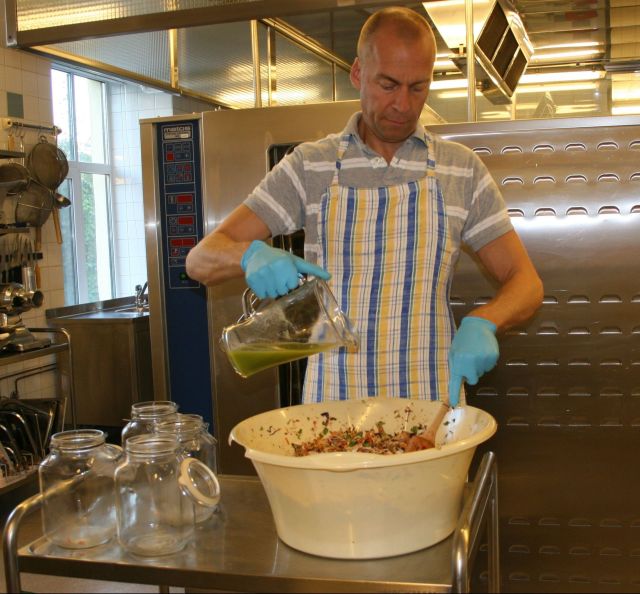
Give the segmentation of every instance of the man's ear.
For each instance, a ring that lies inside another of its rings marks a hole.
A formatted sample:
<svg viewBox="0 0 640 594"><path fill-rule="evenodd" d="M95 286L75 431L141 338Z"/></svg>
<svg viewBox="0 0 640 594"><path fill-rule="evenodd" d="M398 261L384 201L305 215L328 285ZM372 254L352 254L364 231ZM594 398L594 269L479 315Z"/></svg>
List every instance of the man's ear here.
<svg viewBox="0 0 640 594"><path fill-rule="evenodd" d="M350 79L352 84L356 89L360 90L361 84L361 65L358 57L356 57L351 68L350 73Z"/></svg>

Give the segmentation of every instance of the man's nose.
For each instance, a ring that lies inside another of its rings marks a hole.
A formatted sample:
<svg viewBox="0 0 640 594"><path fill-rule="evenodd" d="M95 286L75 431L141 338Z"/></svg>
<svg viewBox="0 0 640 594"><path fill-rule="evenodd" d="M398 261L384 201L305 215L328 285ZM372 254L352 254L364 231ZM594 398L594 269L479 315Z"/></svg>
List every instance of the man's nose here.
<svg viewBox="0 0 640 594"><path fill-rule="evenodd" d="M410 108L410 90L403 87L399 87L395 95L394 107L400 112L407 112Z"/></svg>

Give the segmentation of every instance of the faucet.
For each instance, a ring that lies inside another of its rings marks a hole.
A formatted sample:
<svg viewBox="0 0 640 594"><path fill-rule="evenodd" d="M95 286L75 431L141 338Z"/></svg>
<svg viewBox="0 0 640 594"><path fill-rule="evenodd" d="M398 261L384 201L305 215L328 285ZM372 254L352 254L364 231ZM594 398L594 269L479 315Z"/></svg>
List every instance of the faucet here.
<svg viewBox="0 0 640 594"><path fill-rule="evenodd" d="M146 290L147 292L148 282L145 282L144 285L135 285L135 308L140 311L145 310L145 305L148 301L148 295L146 300L144 299Z"/></svg>

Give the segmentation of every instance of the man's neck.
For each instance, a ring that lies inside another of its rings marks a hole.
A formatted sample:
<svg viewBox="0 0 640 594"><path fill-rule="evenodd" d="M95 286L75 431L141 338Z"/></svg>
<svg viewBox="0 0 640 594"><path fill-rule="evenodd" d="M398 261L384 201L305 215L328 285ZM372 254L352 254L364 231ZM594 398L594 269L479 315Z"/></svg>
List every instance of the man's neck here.
<svg viewBox="0 0 640 594"><path fill-rule="evenodd" d="M381 140L366 126L362 117L360 117L358 124L358 133L363 142L369 147L384 158L388 164L390 163L397 151L404 142L392 143L386 142Z"/></svg>

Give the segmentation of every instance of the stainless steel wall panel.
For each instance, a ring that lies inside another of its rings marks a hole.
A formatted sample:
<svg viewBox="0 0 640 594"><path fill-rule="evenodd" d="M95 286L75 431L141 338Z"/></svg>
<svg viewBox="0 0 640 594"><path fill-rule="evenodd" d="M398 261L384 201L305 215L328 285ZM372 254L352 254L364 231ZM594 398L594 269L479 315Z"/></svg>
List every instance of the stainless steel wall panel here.
<svg viewBox="0 0 640 594"><path fill-rule="evenodd" d="M498 452L500 485L502 586L506 592L627 592L640 590L640 513L635 502L640 494L640 481L634 454L640 443L640 259L636 255L640 249L640 118L599 118L589 121L566 120L539 124L510 122L499 125L449 125L434 127L435 131L475 149L502 190L513 221L545 284L545 303L531 320L500 337L501 357L497 367L468 390L468 402L489 411L499 421L499 432L484 448ZM452 286L454 316L459 319L496 290L466 253L461 257Z"/></svg>

